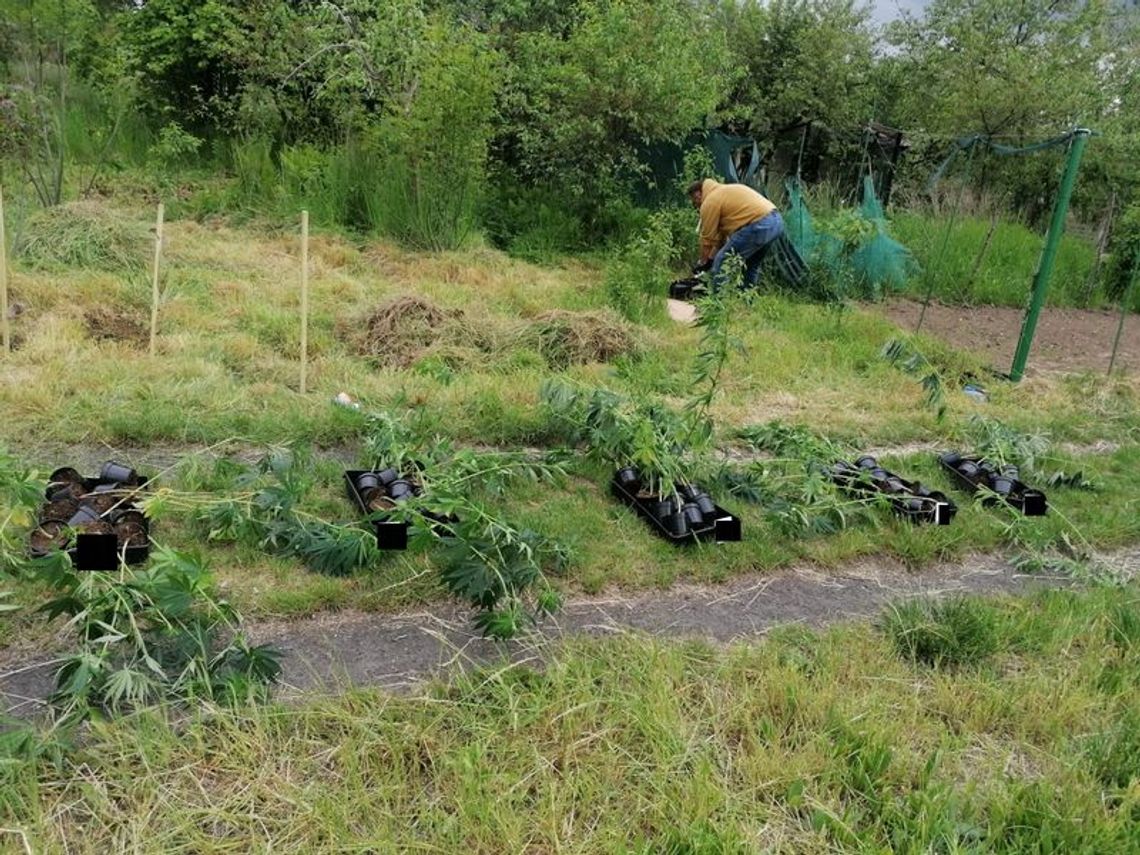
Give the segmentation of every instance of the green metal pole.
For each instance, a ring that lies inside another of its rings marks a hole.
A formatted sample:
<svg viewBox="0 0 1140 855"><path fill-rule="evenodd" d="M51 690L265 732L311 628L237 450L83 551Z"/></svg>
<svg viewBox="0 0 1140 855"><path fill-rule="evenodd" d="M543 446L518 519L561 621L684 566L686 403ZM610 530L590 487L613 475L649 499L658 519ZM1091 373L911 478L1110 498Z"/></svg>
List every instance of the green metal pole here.
<svg viewBox="0 0 1140 855"><path fill-rule="evenodd" d="M1130 310L1133 294L1140 276L1140 251L1138 251L1133 264L1133 272L1129 284L1121 301L1121 311L1117 329L1115 335L1107 374L1111 376L1126 318Z"/></svg>
<svg viewBox="0 0 1140 855"><path fill-rule="evenodd" d="M1026 313L1009 377L1014 383L1022 379L1041 309L1044 303L1071 196L1084 148L1091 131L1083 127L1075 130L1069 153L1069 157L1058 193L1045 243L1033 281L1030 303Z"/></svg>

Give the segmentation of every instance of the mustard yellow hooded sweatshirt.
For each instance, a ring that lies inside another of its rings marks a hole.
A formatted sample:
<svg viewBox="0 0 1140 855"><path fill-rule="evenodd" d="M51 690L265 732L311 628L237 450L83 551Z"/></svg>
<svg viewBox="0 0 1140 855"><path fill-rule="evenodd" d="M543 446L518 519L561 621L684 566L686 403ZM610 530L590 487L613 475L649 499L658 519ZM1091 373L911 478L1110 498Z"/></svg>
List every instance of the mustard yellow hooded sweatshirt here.
<svg viewBox="0 0 1140 855"><path fill-rule="evenodd" d="M706 179L702 184L702 199L699 211L700 227L701 258L706 258L712 255L730 235L742 227L766 216L776 210L776 206L762 194L743 184L722 184L712 179Z"/></svg>

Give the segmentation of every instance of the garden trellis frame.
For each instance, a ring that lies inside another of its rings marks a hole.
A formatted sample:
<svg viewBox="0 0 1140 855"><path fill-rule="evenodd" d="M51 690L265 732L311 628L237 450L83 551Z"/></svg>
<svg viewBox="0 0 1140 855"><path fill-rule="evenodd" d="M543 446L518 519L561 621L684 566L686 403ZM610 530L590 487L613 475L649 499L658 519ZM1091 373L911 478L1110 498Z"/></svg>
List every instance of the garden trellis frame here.
<svg viewBox="0 0 1140 855"><path fill-rule="evenodd" d="M1073 129L1065 134L1038 143L1017 147L997 143L991 137L979 134L959 139L955 148L932 176L929 185L931 190L943 176L953 160L962 151L972 153L975 146L982 144L1000 156L1028 154L1063 145L1068 145L1068 157L1055 199L1049 226L1037 267L1034 273L1027 307L1008 378L1016 383L1023 378L1041 310L1045 301L1072 194L1086 143L1093 131L1082 126ZM929 290L923 306L923 314L930 299ZM947 233L953 226L953 217Z"/></svg>

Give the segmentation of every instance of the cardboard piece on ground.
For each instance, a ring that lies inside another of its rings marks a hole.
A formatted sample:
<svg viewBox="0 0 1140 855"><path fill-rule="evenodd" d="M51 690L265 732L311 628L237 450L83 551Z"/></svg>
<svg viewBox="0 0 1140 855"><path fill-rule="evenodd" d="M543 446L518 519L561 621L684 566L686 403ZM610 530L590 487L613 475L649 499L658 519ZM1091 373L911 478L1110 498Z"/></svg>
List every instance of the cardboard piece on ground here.
<svg viewBox="0 0 1140 855"><path fill-rule="evenodd" d="M669 315L673 320L684 323L695 323L697 315L695 306L689 303L677 300L671 298L667 298L667 307Z"/></svg>

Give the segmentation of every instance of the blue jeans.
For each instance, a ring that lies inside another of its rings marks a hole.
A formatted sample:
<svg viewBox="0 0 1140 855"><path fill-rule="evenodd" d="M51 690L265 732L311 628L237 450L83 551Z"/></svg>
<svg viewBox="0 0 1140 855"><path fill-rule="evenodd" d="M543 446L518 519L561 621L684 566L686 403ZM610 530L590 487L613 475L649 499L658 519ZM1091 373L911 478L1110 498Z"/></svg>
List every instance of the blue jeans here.
<svg viewBox="0 0 1140 855"><path fill-rule="evenodd" d="M731 253L737 255L744 261L745 267L743 287L754 287L757 283L760 271L760 266L765 254L764 250L785 231L782 217L778 211L773 211L769 214L739 229L731 235L715 257L709 274L715 290L724 285L720 273L725 258Z"/></svg>

